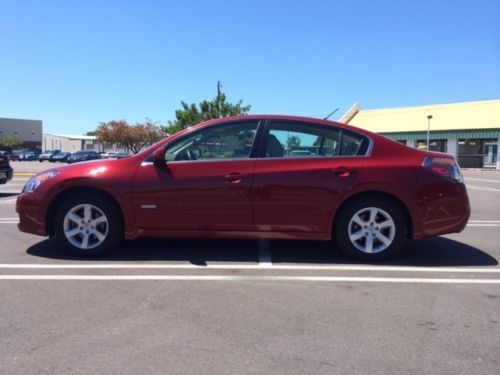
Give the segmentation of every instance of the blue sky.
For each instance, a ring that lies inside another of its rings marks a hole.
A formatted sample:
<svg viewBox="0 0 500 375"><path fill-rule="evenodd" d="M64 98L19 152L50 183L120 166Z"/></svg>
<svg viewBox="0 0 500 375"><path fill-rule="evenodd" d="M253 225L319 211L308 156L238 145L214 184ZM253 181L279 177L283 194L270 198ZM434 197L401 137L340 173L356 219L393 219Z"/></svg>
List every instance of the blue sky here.
<svg viewBox="0 0 500 375"><path fill-rule="evenodd" d="M103 1L17 1L0 0L0 117L43 119L45 132L82 134L95 129L100 121L125 119L131 122L141 121L148 117L163 123L173 118L181 100L196 102L214 97L217 80L221 81L230 101L242 100L252 106L251 113L275 113L323 117L339 106L337 117L357 101L366 109L500 98L500 1L425 0L415 1L260 1Z"/></svg>

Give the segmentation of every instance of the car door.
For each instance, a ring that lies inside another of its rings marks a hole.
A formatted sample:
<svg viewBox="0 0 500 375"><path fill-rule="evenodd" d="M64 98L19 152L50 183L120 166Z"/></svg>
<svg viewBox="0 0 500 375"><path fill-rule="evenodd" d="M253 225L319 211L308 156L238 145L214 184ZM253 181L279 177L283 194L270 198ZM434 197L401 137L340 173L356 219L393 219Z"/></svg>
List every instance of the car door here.
<svg viewBox="0 0 500 375"><path fill-rule="evenodd" d="M186 135L165 147L166 166L158 166L149 162L142 163L133 181L133 205L138 227L154 229L212 231L254 230L251 199L252 176L256 158L250 158L255 137L257 133L258 121L239 121L210 126Z"/></svg>
<svg viewBox="0 0 500 375"><path fill-rule="evenodd" d="M329 232L331 228L331 217L336 201L340 195L353 188L359 180L364 161L364 155L368 149L369 139L356 133L327 125L289 121L270 121L263 133L263 139L259 155L255 165L253 201L255 226L258 231L297 232Z"/></svg>

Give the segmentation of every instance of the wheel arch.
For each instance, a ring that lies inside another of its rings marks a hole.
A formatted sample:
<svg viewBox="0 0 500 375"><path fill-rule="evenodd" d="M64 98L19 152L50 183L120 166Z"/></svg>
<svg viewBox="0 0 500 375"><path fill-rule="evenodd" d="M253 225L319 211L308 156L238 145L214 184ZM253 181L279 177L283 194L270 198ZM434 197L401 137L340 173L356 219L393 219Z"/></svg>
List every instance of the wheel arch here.
<svg viewBox="0 0 500 375"><path fill-rule="evenodd" d="M369 190L365 191L358 192L348 197L339 205L335 211L334 216L332 222L332 237L336 221L340 218L338 214L342 211L342 209L354 201L360 199L368 197L375 197L385 199L392 202L394 204L400 209L403 215L405 220L406 230L406 237L410 239L413 237L414 223L412 216L409 209L405 203L399 198L395 195L385 191L377 190Z"/></svg>
<svg viewBox="0 0 500 375"><path fill-rule="evenodd" d="M52 220L55 216L57 210L64 201L66 199L72 195L85 192L86 193L91 193L102 196L109 200L118 210L121 214L121 218L123 223L125 220L125 214L122 208L118 202L113 195L106 191L102 189L96 187L82 186L77 186L73 187L70 187L66 189L59 192L51 201L46 212L45 222L47 233L51 238L55 232L54 224L54 220Z"/></svg>

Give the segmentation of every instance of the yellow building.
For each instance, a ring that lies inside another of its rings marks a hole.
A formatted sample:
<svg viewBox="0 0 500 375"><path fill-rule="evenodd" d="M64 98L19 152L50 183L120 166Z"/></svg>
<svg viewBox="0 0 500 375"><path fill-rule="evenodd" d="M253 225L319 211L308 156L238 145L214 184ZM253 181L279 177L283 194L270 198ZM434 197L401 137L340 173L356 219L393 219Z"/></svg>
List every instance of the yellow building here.
<svg viewBox="0 0 500 375"><path fill-rule="evenodd" d="M412 147L427 148L427 143L430 150L449 153L454 156L462 167L480 168L485 167L500 169L500 100L487 100L481 101L410 107L364 110L356 103L349 111L345 113L339 121L371 131L379 133Z"/></svg>

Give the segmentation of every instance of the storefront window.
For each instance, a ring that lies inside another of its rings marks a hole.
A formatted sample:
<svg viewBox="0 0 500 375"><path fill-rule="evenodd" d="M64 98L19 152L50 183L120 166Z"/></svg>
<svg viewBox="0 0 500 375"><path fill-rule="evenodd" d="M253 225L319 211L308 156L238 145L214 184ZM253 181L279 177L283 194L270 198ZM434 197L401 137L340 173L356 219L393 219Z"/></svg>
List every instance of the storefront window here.
<svg viewBox="0 0 500 375"><path fill-rule="evenodd" d="M457 161L461 167L472 168L481 168L485 166L496 165L496 158L493 157L494 151L491 145L497 144L495 139L460 139L458 142L458 150Z"/></svg>

